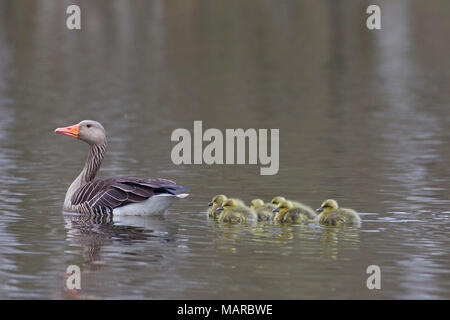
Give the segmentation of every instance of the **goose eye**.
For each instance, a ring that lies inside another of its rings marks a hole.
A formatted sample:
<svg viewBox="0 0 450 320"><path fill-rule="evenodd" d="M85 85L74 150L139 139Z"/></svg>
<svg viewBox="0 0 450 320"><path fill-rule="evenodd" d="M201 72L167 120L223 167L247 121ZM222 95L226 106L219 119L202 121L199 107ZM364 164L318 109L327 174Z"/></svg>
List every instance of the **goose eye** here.
<svg viewBox="0 0 450 320"><path fill-rule="evenodd" d="M91 126L91 124L87 124L87 128L90 128Z"/></svg>

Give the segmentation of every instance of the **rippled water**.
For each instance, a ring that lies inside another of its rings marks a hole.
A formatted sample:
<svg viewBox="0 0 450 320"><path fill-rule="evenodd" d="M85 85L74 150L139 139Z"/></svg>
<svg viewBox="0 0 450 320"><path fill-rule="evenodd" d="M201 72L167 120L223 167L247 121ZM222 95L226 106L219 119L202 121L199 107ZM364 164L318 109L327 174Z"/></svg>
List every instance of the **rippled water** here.
<svg viewBox="0 0 450 320"><path fill-rule="evenodd" d="M365 4L357 1L288 1L282 2L262 1L128 1L81 1L83 20L82 31L65 30L65 3L60 1L1 1L0 12L0 298L69 298L240 299L369 298L373 299L450 298L449 199L450 122L449 3L445 1L382 1L382 31L368 31L365 27ZM104 125L108 134L108 152L99 176L125 175L170 178L189 188L192 196L174 206L166 216L151 218L93 219L62 215L61 207L66 190L83 165L87 145L53 133L54 128L72 124L84 119L96 119ZM280 172L274 176L259 176L259 166L213 166L191 165L174 166L170 159L170 133L177 128L192 129L194 120L202 120L205 128L280 128ZM360 211L363 222L359 229L265 223L231 226L208 220L205 214L210 197L218 193L239 197L248 202L256 196L267 200L281 194L316 207L326 198L335 198L343 205ZM74 263L82 269L81 291L65 290L66 268ZM381 290L366 289L366 267L378 264L382 273Z"/></svg>

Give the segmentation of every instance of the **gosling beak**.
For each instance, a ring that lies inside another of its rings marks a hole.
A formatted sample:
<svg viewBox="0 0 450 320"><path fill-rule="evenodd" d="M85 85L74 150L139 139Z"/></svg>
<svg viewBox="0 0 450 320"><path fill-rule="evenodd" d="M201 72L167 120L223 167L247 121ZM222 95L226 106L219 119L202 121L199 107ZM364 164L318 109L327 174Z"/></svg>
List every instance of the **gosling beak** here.
<svg viewBox="0 0 450 320"><path fill-rule="evenodd" d="M209 206L213 206L214 203L213 202L209 202L208 205Z"/></svg>
<svg viewBox="0 0 450 320"><path fill-rule="evenodd" d="M224 210L224 207L223 206L220 206L216 209L220 211Z"/></svg>
<svg viewBox="0 0 450 320"><path fill-rule="evenodd" d="M79 136L79 128L80 126L78 124L70 126L61 128L59 128L55 129L55 132L58 133L66 135L71 137L78 138Z"/></svg>
<svg viewBox="0 0 450 320"><path fill-rule="evenodd" d="M316 212L321 213L323 211L323 207L320 207L316 209Z"/></svg>
<svg viewBox="0 0 450 320"><path fill-rule="evenodd" d="M277 208L279 207L275 208L274 207L273 212L279 212L279 208Z"/></svg>

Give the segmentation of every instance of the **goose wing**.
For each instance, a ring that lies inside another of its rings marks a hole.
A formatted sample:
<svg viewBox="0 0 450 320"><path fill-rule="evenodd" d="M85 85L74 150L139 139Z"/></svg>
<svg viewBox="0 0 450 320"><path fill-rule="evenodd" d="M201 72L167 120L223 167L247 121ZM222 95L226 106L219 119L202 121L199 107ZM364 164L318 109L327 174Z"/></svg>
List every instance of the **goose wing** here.
<svg viewBox="0 0 450 320"><path fill-rule="evenodd" d="M143 201L155 195L162 194L178 194L178 190L188 190L178 185L173 181L165 179L145 179L130 177L128 178L120 178L98 179L88 183L77 190L72 197L72 205L76 205L87 204L89 208L95 210L98 208L112 209L126 205L130 203L134 203Z"/></svg>

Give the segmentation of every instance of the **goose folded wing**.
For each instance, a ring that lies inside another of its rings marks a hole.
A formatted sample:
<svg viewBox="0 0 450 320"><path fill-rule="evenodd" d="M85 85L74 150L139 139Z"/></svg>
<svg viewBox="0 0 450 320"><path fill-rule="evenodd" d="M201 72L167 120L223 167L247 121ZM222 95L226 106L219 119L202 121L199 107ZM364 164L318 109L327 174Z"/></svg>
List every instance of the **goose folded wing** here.
<svg viewBox="0 0 450 320"><path fill-rule="evenodd" d="M72 203L76 205L82 203L87 202L90 208L95 208L100 207L113 209L127 204L141 202L155 195L162 194L178 194L178 190L186 190L184 187L176 185L173 181L165 179L151 179L129 178L118 178L116 179L104 179L92 181L81 188L75 193L72 199Z"/></svg>

